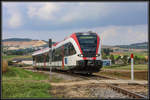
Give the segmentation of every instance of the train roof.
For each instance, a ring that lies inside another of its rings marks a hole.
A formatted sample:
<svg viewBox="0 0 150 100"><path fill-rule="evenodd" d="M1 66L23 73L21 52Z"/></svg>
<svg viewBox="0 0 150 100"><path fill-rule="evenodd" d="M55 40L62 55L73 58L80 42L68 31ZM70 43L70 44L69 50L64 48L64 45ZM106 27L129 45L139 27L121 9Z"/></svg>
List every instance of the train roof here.
<svg viewBox="0 0 150 100"><path fill-rule="evenodd" d="M54 44L52 45L55 46L61 42L62 42L67 39L73 36L74 34L79 35L91 35L96 34L94 35L98 34L95 32L90 31L86 32L77 32L73 33L68 37L67 37L63 40L59 42L57 42Z"/></svg>
<svg viewBox="0 0 150 100"><path fill-rule="evenodd" d="M39 55L37 54L42 54L48 52L49 52L50 48L48 48L50 47L46 48L33 52L32 56Z"/></svg>
<svg viewBox="0 0 150 100"><path fill-rule="evenodd" d="M95 32L89 31L87 32L77 32L73 33L68 37L67 37L63 40L59 42L57 42L51 46L55 47L57 44L58 44L69 38L71 38L74 34L79 35L85 35L98 34ZM33 52L32 56L39 55L37 54L42 54L47 52L52 48L47 47L49 48L46 48Z"/></svg>

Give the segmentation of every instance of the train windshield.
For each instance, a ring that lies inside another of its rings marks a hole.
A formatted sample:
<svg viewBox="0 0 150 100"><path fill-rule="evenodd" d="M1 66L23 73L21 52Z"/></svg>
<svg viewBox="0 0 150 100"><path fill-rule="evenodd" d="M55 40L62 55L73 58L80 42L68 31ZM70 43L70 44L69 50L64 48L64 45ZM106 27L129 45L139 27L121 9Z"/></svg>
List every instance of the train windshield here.
<svg viewBox="0 0 150 100"><path fill-rule="evenodd" d="M97 38L96 34L92 34L94 35L79 35L77 36L81 49L83 53L83 56L86 57L92 57L96 56L96 52L97 42Z"/></svg>

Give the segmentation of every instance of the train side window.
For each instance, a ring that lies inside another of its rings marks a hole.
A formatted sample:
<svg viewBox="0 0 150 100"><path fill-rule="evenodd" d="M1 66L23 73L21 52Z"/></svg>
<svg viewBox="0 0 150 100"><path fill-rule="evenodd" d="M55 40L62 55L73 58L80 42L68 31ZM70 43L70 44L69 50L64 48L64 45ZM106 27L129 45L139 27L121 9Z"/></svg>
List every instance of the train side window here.
<svg viewBox="0 0 150 100"><path fill-rule="evenodd" d="M68 43L64 45L64 56L68 56L69 54L69 52Z"/></svg>
<svg viewBox="0 0 150 100"><path fill-rule="evenodd" d="M42 62L43 58L43 56L41 54L40 56L39 59L40 57L40 62Z"/></svg>
<svg viewBox="0 0 150 100"><path fill-rule="evenodd" d="M37 56L37 62L39 62L39 56Z"/></svg>
<svg viewBox="0 0 150 100"><path fill-rule="evenodd" d="M71 42L68 43L64 45L64 56L68 56L72 55L76 53L75 49Z"/></svg>
<svg viewBox="0 0 150 100"><path fill-rule="evenodd" d="M46 55L46 62L49 62L49 55Z"/></svg>
<svg viewBox="0 0 150 100"><path fill-rule="evenodd" d="M72 55L76 53L74 46L73 47L72 43L69 43L69 55Z"/></svg>

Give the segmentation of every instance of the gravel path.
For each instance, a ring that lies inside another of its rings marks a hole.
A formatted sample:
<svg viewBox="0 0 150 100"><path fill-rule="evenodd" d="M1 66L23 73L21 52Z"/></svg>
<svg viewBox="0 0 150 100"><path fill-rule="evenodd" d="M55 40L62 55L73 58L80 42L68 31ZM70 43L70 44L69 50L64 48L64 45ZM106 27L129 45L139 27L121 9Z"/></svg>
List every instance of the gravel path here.
<svg viewBox="0 0 150 100"><path fill-rule="evenodd" d="M82 78L73 76L65 74L55 72L51 72L51 75L57 77L57 78L61 78L61 79L65 80L65 82L75 81L79 81L84 79ZM33 72L38 72L50 75L50 72L48 71L42 71L40 70L36 71L38 70L34 70L26 69Z"/></svg>
<svg viewBox="0 0 150 100"><path fill-rule="evenodd" d="M99 88L100 87L96 88L92 88L90 89L91 93L90 95L91 97L104 98L129 98L129 97L123 94L117 92L109 88L101 88L103 87Z"/></svg>
<svg viewBox="0 0 150 100"><path fill-rule="evenodd" d="M64 80L60 83L52 83L51 81L52 89L50 91L51 93L49 94L51 94L57 98L59 97L64 98L103 98L107 99L112 98L129 98L129 97L121 93L119 93L104 85L107 85L103 83L131 83L133 82L129 80L85 80L82 78L77 77L69 75L56 72L51 72L51 76L55 76L56 77L61 78ZM34 70L26 69L34 72L38 72L43 73L49 75L50 75L50 72L48 71ZM145 81L141 82L144 83L145 83ZM138 83L138 81L135 82Z"/></svg>
<svg viewBox="0 0 150 100"><path fill-rule="evenodd" d="M56 97L57 99L58 97L65 98L105 98L103 99L112 98L129 98L128 96L124 95L113 90L107 87L103 84L90 84L86 85L75 85L70 87L66 86L58 86L52 87L51 91L50 91L52 95Z"/></svg>

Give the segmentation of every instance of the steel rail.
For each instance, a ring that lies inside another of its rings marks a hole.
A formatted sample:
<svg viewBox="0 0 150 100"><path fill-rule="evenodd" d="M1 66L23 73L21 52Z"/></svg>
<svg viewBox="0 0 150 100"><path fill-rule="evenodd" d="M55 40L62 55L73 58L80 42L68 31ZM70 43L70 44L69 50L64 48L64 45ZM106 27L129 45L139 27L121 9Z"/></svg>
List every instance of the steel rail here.
<svg viewBox="0 0 150 100"><path fill-rule="evenodd" d="M132 92L129 91L125 89L123 89L119 87L109 84L107 84L107 86L118 92L129 96L129 97L136 98L142 98L147 99L147 96L142 95Z"/></svg>

